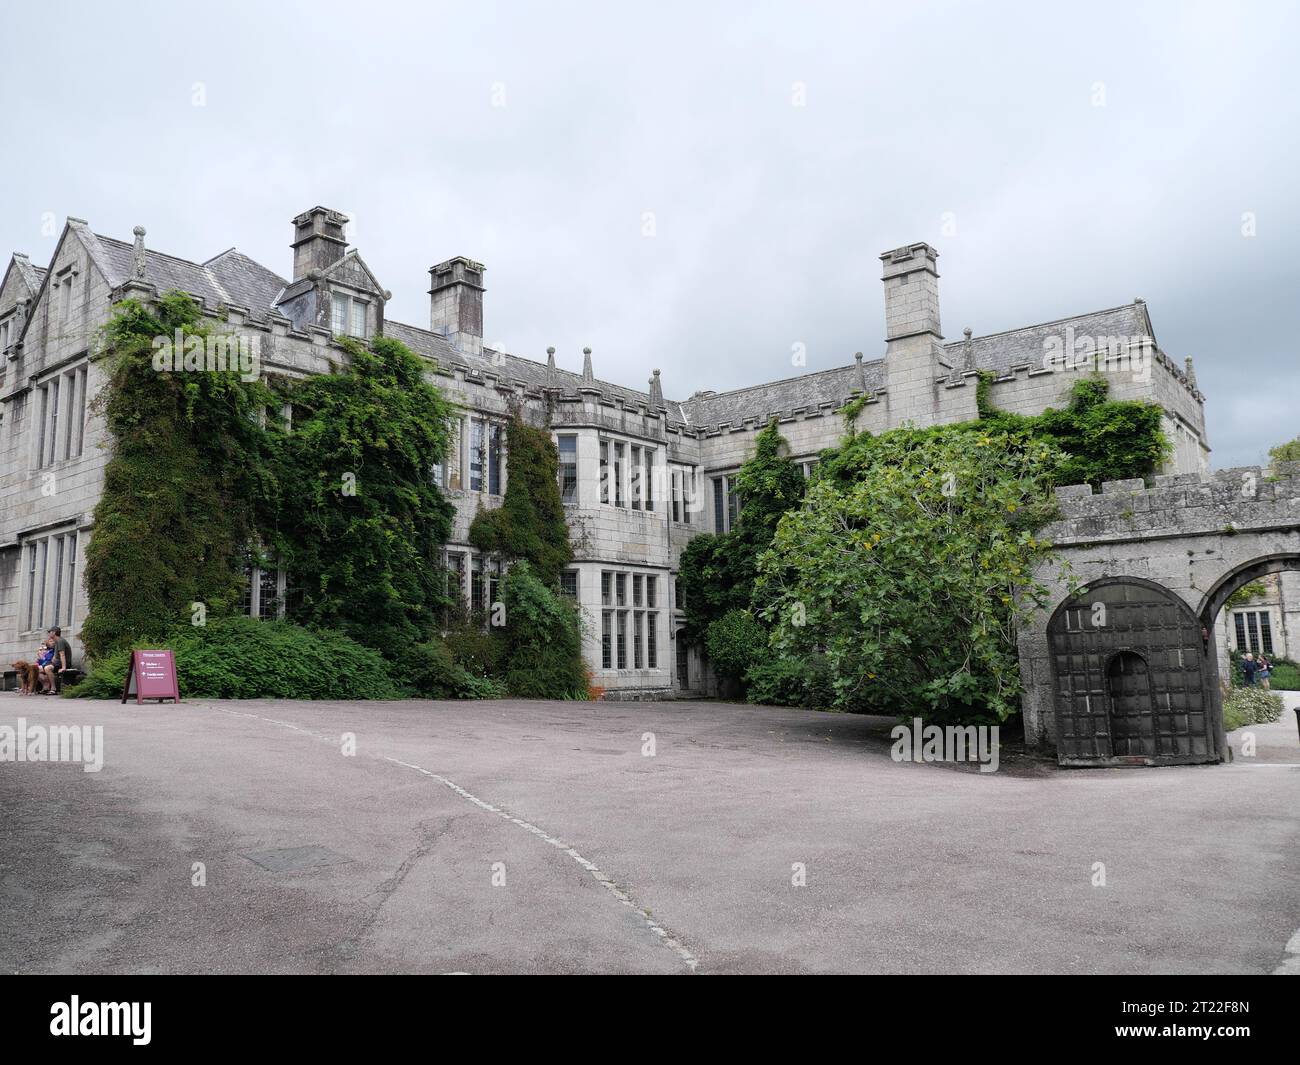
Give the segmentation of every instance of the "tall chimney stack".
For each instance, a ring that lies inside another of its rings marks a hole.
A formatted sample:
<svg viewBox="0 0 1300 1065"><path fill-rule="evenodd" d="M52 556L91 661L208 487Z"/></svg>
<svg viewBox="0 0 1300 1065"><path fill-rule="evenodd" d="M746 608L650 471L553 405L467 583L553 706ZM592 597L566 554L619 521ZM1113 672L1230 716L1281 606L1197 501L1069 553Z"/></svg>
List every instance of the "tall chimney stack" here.
<svg viewBox="0 0 1300 1065"><path fill-rule="evenodd" d="M465 257L458 256L430 268L431 282L431 331L446 337L457 349L466 354L481 355L483 348L483 282L484 266Z"/></svg>
<svg viewBox="0 0 1300 1065"><path fill-rule="evenodd" d="M292 246L294 253L293 281L306 277L313 271L320 271L339 261L346 252L347 243L344 233L344 227L349 220L345 214L320 206L316 206L294 218L295 236Z"/></svg>
<svg viewBox="0 0 1300 1065"><path fill-rule="evenodd" d="M936 262L938 252L926 243L919 242L881 253L885 306L886 348L884 361L886 398L892 424L912 423L918 427L930 426L944 420L939 391L942 346Z"/></svg>

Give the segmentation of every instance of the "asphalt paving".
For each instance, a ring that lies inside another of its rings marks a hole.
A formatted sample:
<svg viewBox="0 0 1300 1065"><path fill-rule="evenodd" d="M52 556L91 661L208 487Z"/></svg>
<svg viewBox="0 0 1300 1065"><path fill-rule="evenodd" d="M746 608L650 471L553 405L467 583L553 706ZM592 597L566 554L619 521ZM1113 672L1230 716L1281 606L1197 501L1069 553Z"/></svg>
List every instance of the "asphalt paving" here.
<svg viewBox="0 0 1300 1065"><path fill-rule="evenodd" d="M92 773L76 762L0 761L0 971L26 973L636 972L641 973L1270 973L1300 964L1300 857L1300 747L1293 713L1256 739L1261 755L1218 766L1071 770L1013 751L992 774L968 765L893 761L885 719L721 703L435 702L198 702L142 706L0 695L0 724L101 726L103 767Z"/></svg>

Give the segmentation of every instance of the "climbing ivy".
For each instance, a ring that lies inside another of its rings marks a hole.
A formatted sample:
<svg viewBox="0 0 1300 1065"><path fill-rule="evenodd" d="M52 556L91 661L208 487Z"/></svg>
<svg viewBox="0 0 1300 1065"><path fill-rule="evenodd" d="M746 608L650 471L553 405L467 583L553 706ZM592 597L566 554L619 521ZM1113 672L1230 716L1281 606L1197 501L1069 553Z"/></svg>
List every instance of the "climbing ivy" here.
<svg viewBox="0 0 1300 1065"><path fill-rule="evenodd" d="M273 397L260 382L242 380L237 370L192 372L154 369L155 338L185 346L203 344L216 332L189 296L169 291L151 308L135 300L122 301L98 338L107 371L107 385L93 400L115 442L104 473L104 488L94 511L94 531L86 551L85 582L90 608L79 635L92 659L134 639L158 639L179 623L189 621L197 603L207 615L234 613L241 601L243 555L258 526L278 505L278 486L270 458L272 441L258 422Z"/></svg>
<svg viewBox="0 0 1300 1065"><path fill-rule="evenodd" d="M450 531L452 511L428 475L447 450L449 405L423 377L422 362L399 342L378 337L371 347L345 340L346 363L299 383L282 382L275 390L234 370L159 370L154 367L155 339L202 346L217 332L191 296L169 291L150 307L132 299L119 303L99 342L109 381L95 401L114 440L86 560L89 612L80 634L91 658L97 658L132 641L156 640L179 624L240 612L248 561L283 565L288 573L291 620L346 632L365 644L390 651L426 637L445 595L439 552ZM286 403L293 410L293 431L286 434L280 415Z"/></svg>
<svg viewBox="0 0 1300 1065"><path fill-rule="evenodd" d="M469 540L477 549L513 560L521 559L530 563L532 575L548 587L558 587L560 572L573 558L567 523L558 485L558 454L549 430L527 424L517 414L511 421L507 431L507 484L504 498L499 508L480 510L471 524Z"/></svg>
<svg viewBox="0 0 1300 1065"><path fill-rule="evenodd" d="M447 598L440 551L451 533L453 510L433 482L430 470L447 455L451 406L438 389L425 380L423 362L396 339L379 337L368 348L353 338L342 342L348 361L327 374L312 376L291 386L286 393L292 405L292 432L282 436L278 454L284 497L273 538L288 570L290 618L305 624L342 630L363 644L392 651L428 637Z"/></svg>

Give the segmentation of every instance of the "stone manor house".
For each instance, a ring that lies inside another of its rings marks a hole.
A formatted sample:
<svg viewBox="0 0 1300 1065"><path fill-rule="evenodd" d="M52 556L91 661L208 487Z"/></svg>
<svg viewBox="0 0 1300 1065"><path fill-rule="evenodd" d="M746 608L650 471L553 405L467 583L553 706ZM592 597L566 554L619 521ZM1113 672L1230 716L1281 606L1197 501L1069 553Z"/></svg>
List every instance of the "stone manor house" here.
<svg viewBox="0 0 1300 1065"><path fill-rule="evenodd" d="M706 663L678 637L681 602L674 578L680 552L691 536L730 528L739 510L733 480L761 428L775 417L796 458L809 466L844 434L840 408L856 397L867 397L856 425L871 432L973 419L979 375L992 372L991 400L1000 408L1032 414L1063 402L1084 361L1110 373L1113 397L1150 399L1162 406L1174 453L1168 473L1198 472L1209 467L1203 405L1189 359L1180 367L1158 347L1144 301L998 333L945 341L939 319L937 251L920 242L881 254L887 332L879 357L854 356L839 367L726 392L701 391L682 399L667 399L656 369L643 390L597 378L588 349L579 368L560 367L551 348L544 362L484 346L484 265L460 256L431 266L429 320L414 326L390 320L384 311L391 294L345 236L346 216L318 205L293 218L292 269L287 277L232 248L198 263L147 247L141 226L129 241L98 234L83 220L69 218L47 265L14 253L0 285L0 649L6 664L29 654L46 628L57 623L74 642L88 606L80 574L111 441L89 402L104 381L94 338L119 298L149 300L172 288L188 292L233 335L255 339L262 374L295 377L325 370L340 337L394 336L428 361L428 374L461 409L452 453L433 474L458 512L446 558L470 606L493 603L503 564L470 548L466 531L478 508L498 505L506 485L505 425L512 409L553 430L576 555L563 587L585 610L587 663L612 698L713 691ZM250 571L246 604L253 616L274 617L284 601L284 574Z"/></svg>

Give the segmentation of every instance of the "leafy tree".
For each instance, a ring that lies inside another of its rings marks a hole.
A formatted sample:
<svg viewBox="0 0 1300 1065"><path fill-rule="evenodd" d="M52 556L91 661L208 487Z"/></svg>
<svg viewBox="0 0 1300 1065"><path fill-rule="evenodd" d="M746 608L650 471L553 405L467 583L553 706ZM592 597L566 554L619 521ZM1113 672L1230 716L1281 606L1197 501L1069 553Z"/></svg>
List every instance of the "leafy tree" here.
<svg viewBox="0 0 1300 1065"><path fill-rule="evenodd" d="M558 586L560 572L573 558L565 513L558 486L558 452L548 430L530 425L517 416L510 423L507 434L507 488L501 507L491 510L480 510L471 526L469 540L479 550L529 562L535 576L547 587Z"/></svg>
<svg viewBox="0 0 1300 1065"><path fill-rule="evenodd" d="M833 677L834 705L844 710L923 714L931 719L1000 721L1016 710L1020 686L1015 640L1017 625L1045 601L1046 589L1032 578L1035 566L1051 555L1033 531L1052 513L1051 482L1061 457L1048 445L1022 433L895 431L872 440L853 476L825 476L815 479L802 509L785 515L770 549L760 558L757 596L766 603L761 616L773 627L772 648L778 655L807 659L823 653Z"/></svg>
<svg viewBox="0 0 1300 1065"><path fill-rule="evenodd" d="M289 571L292 617L307 624L340 629L365 644L395 652L428 639L438 612L448 602L440 551L450 533L453 509L434 484L429 472L448 452L450 406L439 391L424 379L422 362L400 342L380 336L369 349L354 339L342 341L350 361L333 373L310 377L292 388L293 430L282 441L280 482L288 489L275 539Z"/></svg>
<svg viewBox="0 0 1300 1065"><path fill-rule="evenodd" d="M235 611L242 600L243 553L261 519L276 506L278 486L268 462L269 436L257 423L272 397L261 383L242 381L237 370L188 372L154 369L155 341L205 344L216 333L192 298L180 292L167 292L152 309L132 299L121 302L100 336L109 382L94 401L115 441L96 508L94 534L87 549L85 580L90 609L79 633L92 659L134 640L156 641L179 622L188 622L196 601L214 618Z"/></svg>

